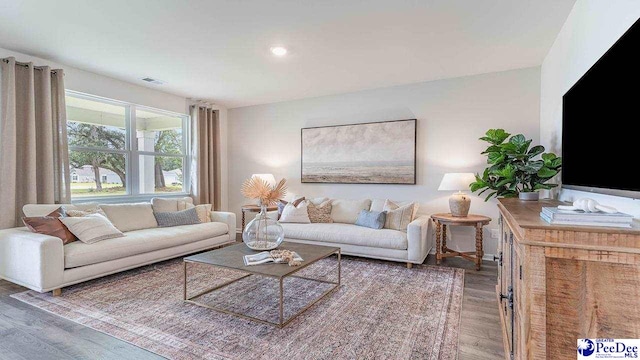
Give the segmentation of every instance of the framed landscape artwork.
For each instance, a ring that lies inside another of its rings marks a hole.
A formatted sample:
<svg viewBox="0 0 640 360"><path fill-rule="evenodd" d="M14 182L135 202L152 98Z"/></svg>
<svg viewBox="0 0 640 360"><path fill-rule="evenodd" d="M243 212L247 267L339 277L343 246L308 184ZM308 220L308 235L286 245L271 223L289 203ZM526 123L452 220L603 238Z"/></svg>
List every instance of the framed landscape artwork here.
<svg viewBox="0 0 640 360"><path fill-rule="evenodd" d="M301 183L384 184L416 184L416 119L308 128L301 129L302 160L301 165Z"/></svg>

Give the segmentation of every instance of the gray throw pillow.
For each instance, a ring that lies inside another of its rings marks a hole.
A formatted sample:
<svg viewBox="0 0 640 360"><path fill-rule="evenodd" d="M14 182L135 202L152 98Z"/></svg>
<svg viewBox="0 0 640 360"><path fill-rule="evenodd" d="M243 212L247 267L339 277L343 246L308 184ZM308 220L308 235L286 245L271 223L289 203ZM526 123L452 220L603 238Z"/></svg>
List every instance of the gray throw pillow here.
<svg viewBox="0 0 640 360"><path fill-rule="evenodd" d="M380 212L374 211L361 210L356 221L355 225L366 227L374 229L383 229L386 219L386 212L384 211Z"/></svg>
<svg viewBox="0 0 640 360"><path fill-rule="evenodd" d="M190 209L174 212L158 212L154 213L156 219L159 227L169 227L183 225L188 225L197 224L201 223L196 208L190 208Z"/></svg>

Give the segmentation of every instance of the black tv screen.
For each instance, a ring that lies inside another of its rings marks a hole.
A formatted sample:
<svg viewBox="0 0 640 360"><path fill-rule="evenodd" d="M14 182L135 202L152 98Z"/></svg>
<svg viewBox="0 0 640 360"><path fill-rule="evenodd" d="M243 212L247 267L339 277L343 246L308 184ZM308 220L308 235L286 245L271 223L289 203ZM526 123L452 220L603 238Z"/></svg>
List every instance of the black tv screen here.
<svg viewBox="0 0 640 360"><path fill-rule="evenodd" d="M563 97L562 155L563 159L562 178L563 187L640 198L640 179L633 174L640 168L640 135L636 129L640 122L640 20L638 20L576 83Z"/></svg>

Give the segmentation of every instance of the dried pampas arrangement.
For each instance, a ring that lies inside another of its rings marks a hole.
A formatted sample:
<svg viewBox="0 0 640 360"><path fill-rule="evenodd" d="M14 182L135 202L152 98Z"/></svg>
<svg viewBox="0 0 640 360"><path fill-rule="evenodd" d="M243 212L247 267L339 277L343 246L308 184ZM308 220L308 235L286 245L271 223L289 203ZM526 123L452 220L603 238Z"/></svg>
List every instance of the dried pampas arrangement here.
<svg viewBox="0 0 640 360"><path fill-rule="evenodd" d="M272 206L277 204L278 200L282 199L286 194L287 188L286 183L286 179L282 179L276 186L272 187L264 179L257 177L252 177L244 182L241 189L242 194L247 198L255 199L259 199L262 205Z"/></svg>

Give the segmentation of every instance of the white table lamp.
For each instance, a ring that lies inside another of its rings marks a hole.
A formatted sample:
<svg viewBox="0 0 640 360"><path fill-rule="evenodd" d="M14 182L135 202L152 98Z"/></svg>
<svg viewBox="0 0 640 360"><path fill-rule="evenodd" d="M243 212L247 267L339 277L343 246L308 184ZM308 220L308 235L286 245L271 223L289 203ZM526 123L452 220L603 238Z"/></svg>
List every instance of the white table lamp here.
<svg viewBox="0 0 640 360"><path fill-rule="evenodd" d="M462 191L469 190L469 185L475 181L475 175L472 173L446 173L443 178L438 189L440 191L458 191L449 198L450 213L451 211L452 216L459 217L466 217L469 211L471 198Z"/></svg>
<svg viewBox="0 0 640 360"><path fill-rule="evenodd" d="M263 180L269 184L269 186L273 187L276 186L277 183L275 178L273 174L254 174L250 177L255 178L259 178Z"/></svg>

